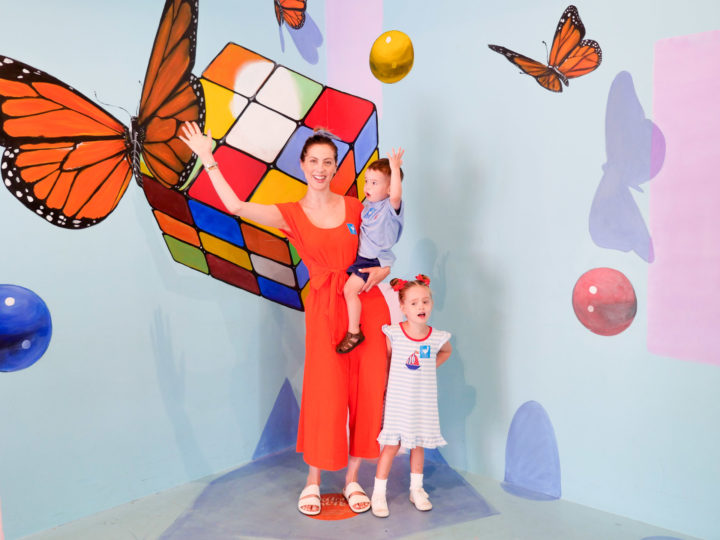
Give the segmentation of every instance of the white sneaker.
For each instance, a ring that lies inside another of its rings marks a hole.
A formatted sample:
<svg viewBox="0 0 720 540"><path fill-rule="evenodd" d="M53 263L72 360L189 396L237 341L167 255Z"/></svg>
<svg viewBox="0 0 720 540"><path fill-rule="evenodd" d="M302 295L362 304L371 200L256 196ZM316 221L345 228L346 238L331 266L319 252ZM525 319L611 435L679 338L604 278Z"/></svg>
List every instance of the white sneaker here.
<svg viewBox="0 0 720 540"><path fill-rule="evenodd" d="M410 502L414 504L417 509L421 511L428 511L432 509L432 504L429 499L428 495L422 487L420 488L412 489L409 496Z"/></svg>
<svg viewBox="0 0 720 540"><path fill-rule="evenodd" d="M372 513L377 517L385 518L389 516L389 510L385 493L377 493L373 492L371 501L371 505Z"/></svg>

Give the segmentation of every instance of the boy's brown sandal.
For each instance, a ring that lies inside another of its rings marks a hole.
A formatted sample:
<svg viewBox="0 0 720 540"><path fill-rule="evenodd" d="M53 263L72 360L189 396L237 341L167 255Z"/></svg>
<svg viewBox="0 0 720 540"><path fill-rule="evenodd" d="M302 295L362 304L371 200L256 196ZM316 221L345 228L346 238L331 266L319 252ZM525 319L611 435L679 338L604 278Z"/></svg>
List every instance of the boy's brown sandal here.
<svg viewBox="0 0 720 540"><path fill-rule="evenodd" d="M336 348L336 352L342 354L348 353L364 341L365 337L361 330L357 333L353 333L347 332L345 336Z"/></svg>

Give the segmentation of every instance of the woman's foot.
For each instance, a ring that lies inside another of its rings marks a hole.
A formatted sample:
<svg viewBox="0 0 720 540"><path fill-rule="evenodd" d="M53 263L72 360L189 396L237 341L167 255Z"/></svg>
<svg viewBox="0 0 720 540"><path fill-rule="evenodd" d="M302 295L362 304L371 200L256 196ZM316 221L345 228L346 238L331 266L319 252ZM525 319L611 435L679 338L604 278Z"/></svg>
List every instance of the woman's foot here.
<svg viewBox="0 0 720 540"><path fill-rule="evenodd" d="M346 499L351 510L356 513L361 513L370 509L370 500L360 485L356 482L349 482L343 490L343 494Z"/></svg>
<svg viewBox="0 0 720 540"><path fill-rule="evenodd" d="M428 511L432 509L432 504L429 499L428 495L422 487L420 488L411 489L409 497L410 498L410 502L414 504L417 509L421 511Z"/></svg>
<svg viewBox="0 0 720 540"><path fill-rule="evenodd" d="M311 516L318 515L321 510L321 505L320 490L318 484L312 484L306 486L302 491L299 497L298 504L298 510L303 514Z"/></svg>
<svg viewBox="0 0 720 540"><path fill-rule="evenodd" d="M385 492L379 493L381 492L373 492L371 503L372 513L377 517L385 518L389 516L389 510L388 506Z"/></svg>
<svg viewBox="0 0 720 540"><path fill-rule="evenodd" d="M365 337L361 330L359 330L358 333L353 333L347 332L343 339L336 348L336 352L342 354L348 353L364 341Z"/></svg>

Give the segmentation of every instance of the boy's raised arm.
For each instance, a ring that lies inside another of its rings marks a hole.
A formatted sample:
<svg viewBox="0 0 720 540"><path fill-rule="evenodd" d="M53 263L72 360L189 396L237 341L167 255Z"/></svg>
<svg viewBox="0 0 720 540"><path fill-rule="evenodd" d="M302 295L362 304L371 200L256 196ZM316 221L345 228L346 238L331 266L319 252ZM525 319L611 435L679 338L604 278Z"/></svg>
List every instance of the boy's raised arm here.
<svg viewBox="0 0 720 540"><path fill-rule="evenodd" d="M388 155L388 159L391 171L390 180L390 194L389 198L392 206L395 210L399 210L402 200L402 177L400 168L402 164L402 158L404 154L404 150L402 148L398 148L398 150L393 149Z"/></svg>

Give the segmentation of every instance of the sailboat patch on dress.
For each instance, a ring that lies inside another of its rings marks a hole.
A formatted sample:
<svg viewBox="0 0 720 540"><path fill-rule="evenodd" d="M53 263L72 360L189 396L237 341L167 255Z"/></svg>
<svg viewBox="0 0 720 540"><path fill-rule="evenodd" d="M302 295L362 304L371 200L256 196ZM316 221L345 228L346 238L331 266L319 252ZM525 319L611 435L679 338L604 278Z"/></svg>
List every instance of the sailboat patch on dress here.
<svg viewBox="0 0 720 540"><path fill-rule="evenodd" d="M406 367L411 370L415 370L419 368L420 366L418 354L418 351L414 351L408 358L406 361Z"/></svg>

